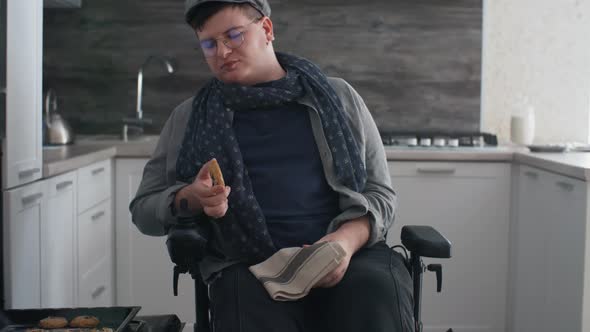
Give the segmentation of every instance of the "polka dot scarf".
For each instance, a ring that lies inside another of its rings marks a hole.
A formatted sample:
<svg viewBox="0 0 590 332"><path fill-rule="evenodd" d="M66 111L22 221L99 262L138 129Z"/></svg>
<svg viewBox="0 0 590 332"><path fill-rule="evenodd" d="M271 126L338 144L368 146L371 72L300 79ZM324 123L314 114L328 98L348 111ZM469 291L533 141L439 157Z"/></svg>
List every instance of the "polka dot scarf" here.
<svg viewBox="0 0 590 332"><path fill-rule="evenodd" d="M193 103L193 111L189 120L177 162L177 179L184 182L192 182L202 165L211 159L216 158L220 165L227 185L233 188L229 197L229 208L225 217L215 221L225 242L230 241L232 256L237 255L252 263L263 260L277 251L267 230L264 214L256 200L232 125L233 112L254 108L271 108L296 100L306 94L310 95L319 114L326 139L332 154L336 176L340 183L357 192L363 191L366 180L366 170L355 141L345 119L341 102L325 76L317 66L305 59L277 52L278 61L287 73L285 77L276 81L252 86L243 86L232 84L225 84L215 78L200 90Z"/></svg>

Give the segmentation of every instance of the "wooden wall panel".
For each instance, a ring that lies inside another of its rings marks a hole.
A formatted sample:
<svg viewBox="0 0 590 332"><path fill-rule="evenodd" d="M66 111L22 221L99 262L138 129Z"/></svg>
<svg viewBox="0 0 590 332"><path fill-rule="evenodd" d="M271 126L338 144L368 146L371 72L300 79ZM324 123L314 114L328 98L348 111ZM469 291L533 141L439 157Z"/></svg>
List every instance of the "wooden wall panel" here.
<svg viewBox="0 0 590 332"><path fill-rule="evenodd" d="M482 0L367 0L363 1L337 0L270 0L276 35L275 49L295 53L316 62L328 75L342 77L354 86L364 99L382 130L445 129L479 130L480 96ZM179 69L173 76L165 75L164 68L155 62L146 71L144 77L144 115L155 120L150 132L157 133L174 107L197 92L200 87L211 75L199 52L193 49L197 44L194 34L183 20L183 1L155 0L103 0L98 1L84 1L82 9L46 9L44 41L44 87L55 87L60 99L60 108L79 133L116 133L120 131L122 117L134 114L135 107L137 71L148 55L159 54L173 57Z"/></svg>

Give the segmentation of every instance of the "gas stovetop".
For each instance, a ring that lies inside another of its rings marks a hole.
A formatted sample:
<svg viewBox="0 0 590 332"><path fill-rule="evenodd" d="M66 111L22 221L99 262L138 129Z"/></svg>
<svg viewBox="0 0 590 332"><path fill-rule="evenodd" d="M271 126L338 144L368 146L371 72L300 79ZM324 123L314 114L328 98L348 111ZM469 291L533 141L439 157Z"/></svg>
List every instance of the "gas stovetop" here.
<svg viewBox="0 0 590 332"><path fill-rule="evenodd" d="M497 146L498 144L496 135L480 132L436 132L432 131L428 132L381 132L382 143L386 146L410 147L431 148L462 148L467 147L476 148L492 146Z"/></svg>

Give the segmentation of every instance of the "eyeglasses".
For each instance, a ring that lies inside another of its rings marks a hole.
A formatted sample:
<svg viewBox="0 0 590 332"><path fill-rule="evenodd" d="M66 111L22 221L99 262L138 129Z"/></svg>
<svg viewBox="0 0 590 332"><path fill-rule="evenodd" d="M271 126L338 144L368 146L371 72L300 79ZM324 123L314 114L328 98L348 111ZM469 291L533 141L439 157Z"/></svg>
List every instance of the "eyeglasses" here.
<svg viewBox="0 0 590 332"><path fill-rule="evenodd" d="M221 37L216 39L207 39L200 41L200 47L205 57L208 58L215 56L217 53L217 43L220 39L223 44L227 47L231 49L237 49L243 44L244 40L244 35L247 30L246 27L250 26L253 23L260 21L260 19L255 19L243 27L239 28L233 28L227 31L225 37Z"/></svg>

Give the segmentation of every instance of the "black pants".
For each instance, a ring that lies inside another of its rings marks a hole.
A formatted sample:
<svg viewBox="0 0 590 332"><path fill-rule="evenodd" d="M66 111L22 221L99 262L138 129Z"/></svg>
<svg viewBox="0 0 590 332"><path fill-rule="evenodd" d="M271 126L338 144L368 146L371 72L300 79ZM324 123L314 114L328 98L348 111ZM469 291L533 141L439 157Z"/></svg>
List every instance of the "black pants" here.
<svg viewBox="0 0 590 332"><path fill-rule="evenodd" d="M302 300L287 302L280 302L272 300L262 285L248 269L246 265L236 265L223 270L220 276L212 283L210 290L213 332L220 332L338 332L356 332L360 331L381 332L413 332L412 289L412 282L401 255L388 247L385 243L381 242L372 247L359 250L352 258L346 274L339 284L331 288L315 288Z"/></svg>

